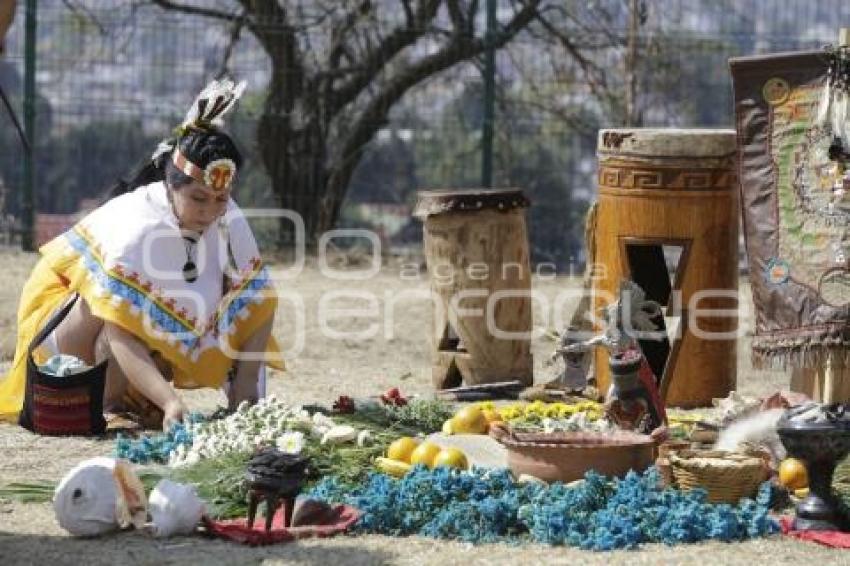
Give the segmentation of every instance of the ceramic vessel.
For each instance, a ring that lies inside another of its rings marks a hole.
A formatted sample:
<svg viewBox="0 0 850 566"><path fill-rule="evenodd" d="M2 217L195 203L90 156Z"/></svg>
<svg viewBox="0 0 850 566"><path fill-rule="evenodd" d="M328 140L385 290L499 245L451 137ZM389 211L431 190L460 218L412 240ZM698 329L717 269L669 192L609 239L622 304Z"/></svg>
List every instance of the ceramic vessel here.
<svg viewBox="0 0 850 566"><path fill-rule="evenodd" d="M516 477L525 474L550 482L555 481L568 482L581 479L591 470L606 476L622 476L631 470L641 472L653 464L655 443L649 436L625 431L612 433L574 432L544 433L523 433L511 431L508 426L491 427L491 435L507 448L507 463Z"/></svg>

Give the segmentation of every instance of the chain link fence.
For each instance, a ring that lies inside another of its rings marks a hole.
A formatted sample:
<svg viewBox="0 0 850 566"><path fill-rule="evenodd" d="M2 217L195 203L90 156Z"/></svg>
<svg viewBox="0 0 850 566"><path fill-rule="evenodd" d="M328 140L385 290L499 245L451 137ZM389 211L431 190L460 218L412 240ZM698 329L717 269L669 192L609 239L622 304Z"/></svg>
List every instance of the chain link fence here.
<svg viewBox="0 0 850 566"><path fill-rule="evenodd" d="M552 31L536 25L497 54L494 185L523 187L533 200L530 216L533 259L556 263L561 270L577 269L582 260L583 215L595 192L596 129L631 121L650 126L732 126L732 101L727 59L732 56L774 51L819 48L836 40L839 22L850 22L850 3L840 0L709 0L607 1L558 3ZM109 185L147 156L181 119L196 93L213 77L226 72L249 82L249 91L228 123L249 159L236 196L242 206L274 207L276 199L258 153L256 131L270 74L270 62L254 37L226 22L163 10L141 0L42 0L38 5L36 66L35 203L37 213L68 215L92 206ZM341 224L348 226L377 226L391 244L415 243L419 228L407 220L416 189L479 186L481 176L481 136L484 103L481 61L469 61L422 83L398 103L369 145L351 181ZM0 117L0 179L3 185L4 226L12 225L20 210L23 151L7 116ZM22 2L0 63L0 84L20 114L24 65L24 11ZM512 1L498 1L500 21L508 17ZM233 10L233 4L223 0L195 4ZM627 77L635 73L634 97L629 101ZM271 245L275 238L259 230L264 244ZM388 5L384 16L389 26L395 13ZM637 57L629 61L630 46Z"/></svg>

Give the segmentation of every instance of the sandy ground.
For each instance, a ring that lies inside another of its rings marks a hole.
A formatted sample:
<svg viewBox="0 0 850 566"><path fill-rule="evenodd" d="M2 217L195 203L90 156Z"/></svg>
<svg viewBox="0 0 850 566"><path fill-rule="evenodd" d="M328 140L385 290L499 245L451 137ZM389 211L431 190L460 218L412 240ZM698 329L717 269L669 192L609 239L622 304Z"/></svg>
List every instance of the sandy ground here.
<svg viewBox="0 0 850 566"><path fill-rule="evenodd" d="M195 537L155 540L140 533L127 533L90 540L71 539L56 525L50 505L26 505L0 501L0 564L164 564L169 563L250 564L481 564L509 563L540 564L710 564L795 563L850 564L850 555L811 544L777 537L736 544L713 543L673 547L646 545L640 551L601 553L540 546L472 545L417 538L400 539L377 536L347 536L256 549ZM410 267L391 261L376 276L356 282L329 278L309 259L306 268L294 279L278 283L284 294L274 331L291 354L287 357L288 371L271 378L270 391L292 403L330 402L341 393L365 397L395 386L410 394L430 394L429 338L430 306L425 299L402 298L404 294L428 289L426 277L412 277ZM112 454L112 441L39 437L14 426L0 425L0 485L13 481L40 479L58 480L68 469L86 457ZM14 349L15 317L19 293L36 256L3 250L0 257L0 349L6 364ZM742 338L739 345L739 390L748 395L762 395L788 385L785 373L752 371L748 358L749 339ZM369 319L338 311L343 318L330 321L330 327L338 332L366 331L376 320L382 328L372 338L334 337L321 331L320 314L340 308L368 308L371 300L362 296L373 295L380 313L395 312L393 325L385 325L383 315ZM537 278L533 286L553 303L558 293L578 285L575 279L562 277L555 279ZM223 401L223 395L212 391L192 391L184 395L190 407L207 411ZM541 338L534 342L536 379L544 382L553 370L542 365L552 345ZM742 312L751 312L748 286L742 281ZM554 316L535 313L539 327L553 326ZM363 294L360 299L328 295L341 290ZM305 324L295 333L299 301ZM573 301L565 302L564 317L568 315ZM396 299L395 309L388 307Z"/></svg>

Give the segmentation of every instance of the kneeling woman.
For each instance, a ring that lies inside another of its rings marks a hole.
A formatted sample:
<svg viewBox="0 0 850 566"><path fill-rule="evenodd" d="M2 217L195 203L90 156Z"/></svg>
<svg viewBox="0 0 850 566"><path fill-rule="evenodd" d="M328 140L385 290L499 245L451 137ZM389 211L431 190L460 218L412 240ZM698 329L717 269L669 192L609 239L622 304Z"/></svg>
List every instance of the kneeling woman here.
<svg viewBox="0 0 850 566"><path fill-rule="evenodd" d="M283 370L271 332L277 299L248 223L231 197L232 184L242 160L232 140L219 127L221 116L231 108L242 91L228 82L211 84L199 96L175 139L161 143L151 162L116 196L81 220L77 225L41 248L41 258L23 289L19 312L16 356L10 373L0 383L0 419L15 420L21 410L26 381L27 351L34 337L60 307L74 300L72 309L36 354L42 362L52 353L70 354L91 365L108 359L104 406L107 411L132 410L154 415L164 429L182 418L186 408L169 381L177 388L226 387L230 407L262 395L265 362Z"/></svg>

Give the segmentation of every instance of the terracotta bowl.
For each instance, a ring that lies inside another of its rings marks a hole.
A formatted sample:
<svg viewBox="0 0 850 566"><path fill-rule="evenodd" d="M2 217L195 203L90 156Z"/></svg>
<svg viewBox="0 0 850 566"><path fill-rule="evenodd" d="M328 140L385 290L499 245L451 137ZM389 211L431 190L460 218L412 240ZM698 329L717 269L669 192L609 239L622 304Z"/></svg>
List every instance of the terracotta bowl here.
<svg viewBox="0 0 850 566"><path fill-rule="evenodd" d="M649 436L625 431L609 434L586 432L536 433L524 433L512 431L509 426L493 426L490 431L491 435L506 447L508 464L515 476L527 474L549 482L556 481L569 482L583 478L586 472L591 470L606 476L623 476L630 470L641 472L653 464L655 443Z"/></svg>

